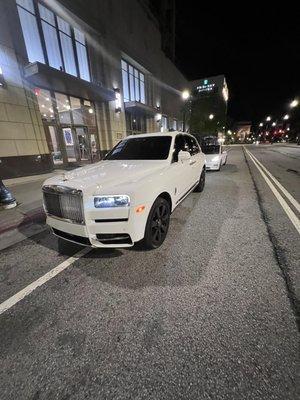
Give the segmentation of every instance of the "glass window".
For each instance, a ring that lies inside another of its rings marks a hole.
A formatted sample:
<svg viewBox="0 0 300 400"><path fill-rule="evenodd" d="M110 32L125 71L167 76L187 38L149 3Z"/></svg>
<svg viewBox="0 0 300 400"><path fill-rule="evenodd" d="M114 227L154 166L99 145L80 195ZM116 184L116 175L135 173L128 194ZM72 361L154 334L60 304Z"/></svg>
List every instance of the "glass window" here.
<svg viewBox="0 0 300 400"><path fill-rule="evenodd" d="M83 125L84 123L83 115L83 111L81 106L81 102L79 98L71 97L70 96L71 107L73 118L74 125L75 124Z"/></svg>
<svg viewBox="0 0 300 400"><path fill-rule="evenodd" d="M136 101L140 101L140 97L139 84L139 74L138 70L134 69L134 74L135 90L135 99Z"/></svg>
<svg viewBox="0 0 300 400"><path fill-rule="evenodd" d="M22 29L23 35L28 56L29 62L34 62L38 61L44 63L45 61L41 44L36 18L34 14L34 9L32 0L18 0L18 12Z"/></svg>
<svg viewBox="0 0 300 400"><path fill-rule="evenodd" d="M56 92L55 94L57 110L58 111L59 119L62 124L69 124L71 123L70 106L69 100L67 96L63 94L59 93Z"/></svg>
<svg viewBox="0 0 300 400"><path fill-rule="evenodd" d="M184 134L188 149L188 150L191 155L193 155L199 152L199 148L195 139L192 137L188 135L185 135Z"/></svg>
<svg viewBox="0 0 300 400"><path fill-rule="evenodd" d="M47 58L50 66L64 71L72 75L77 76L85 80L90 81L90 75L86 42L84 33L77 29L72 27L65 21L42 4L38 4L38 11L35 15L35 10L33 0L16 0L28 58L30 62L34 62L38 61L44 63ZM36 18L40 18L42 29L40 33ZM42 47L40 35L43 35L46 49ZM75 50L77 55L77 60L75 56ZM43 53L46 50L47 56Z"/></svg>
<svg viewBox="0 0 300 400"><path fill-rule="evenodd" d="M203 144L201 145L203 153L208 154L219 154L220 152L220 145L207 144Z"/></svg>
<svg viewBox="0 0 300 400"><path fill-rule="evenodd" d="M168 130L168 120L166 116L162 116L161 123L162 123L162 127L165 131Z"/></svg>
<svg viewBox="0 0 300 400"><path fill-rule="evenodd" d="M42 89L37 89L36 88L35 93L37 97L39 108L41 115L42 120L45 121L50 122L54 120L55 119L54 114L53 105L50 92L46 90Z"/></svg>
<svg viewBox="0 0 300 400"><path fill-rule="evenodd" d="M188 149L186 141L184 135L180 134L181 135L177 135L175 139L174 149L173 156L173 162L178 162L178 153L181 151L188 151Z"/></svg>
<svg viewBox="0 0 300 400"><path fill-rule="evenodd" d="M83 33L82 32L75 28L74 29L76 48L77 54L79 67L80 77L85 80L90 81L90 77L88 61L87 52L85 41L85 37Z"/></svg>
<svg viewBox="0 0 300 400"><path fill-rule="evenodd" d="M117 144L107 155L105 158L107 160L159 160L167 159L170 151L170 145L172 140L171 136L154 136L150 137L126 139Z"/></svg>
<svg viewBox="0 0 300 400"><path fill-rule="evenodd" d="M128 102L130 97L129 94L128 77L127 71L126 71L122 69L122 73L123 87L123 91L124 101L127 102Z"/></svg>
<svg viewBox="0 0 300 400"><path fill-rule="evenodd" d="M55 24L55 18L53 13L45 7L39 4L39 8L42 24L43 33L48 57L49 65L57 69L62 69L62 63L60 50L58 41L57 32Z"/></svg>
<svg viewBox="0 0 300 400"><path fill-rule="evenodd" d="M61 18L57 16L57 20L62 50L65 68L65 71L70 74L74 76L77 76L77 72L75 60L74 53L73 45L71 35L71 28L69 24Z"/></svg>
<svg viewBox="0 0 300 400"><path fill-rule="evenodd" d="M27 10L28 11L29 11L34 14L34 10L33 1L31 0L17 0L17 4L21 6Z"/></svg>
<svg viewBox="0 0 300 400"><path fill-rule="evenodd" d="M145 77L143 73L142 73L136 68L129 64L123 60L121 60L122 76L123 85L124 101L137 101L145 104L146 100L145 91Z"/></svg>

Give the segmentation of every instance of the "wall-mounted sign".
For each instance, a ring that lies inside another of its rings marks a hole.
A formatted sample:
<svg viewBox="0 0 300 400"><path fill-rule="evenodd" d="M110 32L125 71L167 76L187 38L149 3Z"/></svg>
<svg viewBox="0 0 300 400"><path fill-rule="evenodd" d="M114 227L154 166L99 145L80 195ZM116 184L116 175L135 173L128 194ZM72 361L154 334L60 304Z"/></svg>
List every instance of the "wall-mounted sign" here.
<svg viewBox="0 0 300 400"><path fill-rule="evenodd" d="M71 128L63 128L63 133L66 146L72 146L74 145L72 132Z"/></svg>

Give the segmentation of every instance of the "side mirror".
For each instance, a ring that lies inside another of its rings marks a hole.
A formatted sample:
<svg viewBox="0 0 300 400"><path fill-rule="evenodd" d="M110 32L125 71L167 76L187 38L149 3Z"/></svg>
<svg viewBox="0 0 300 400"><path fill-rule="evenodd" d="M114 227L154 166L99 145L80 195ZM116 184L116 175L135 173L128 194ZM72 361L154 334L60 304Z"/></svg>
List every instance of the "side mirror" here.
<svg viewBox="0 0 300 400"><path fill-rule="evenodd" d="M191 157L190 153L187 151L179 151L178 156L178 161L179 161L183 162L189 160Z"/></svg>

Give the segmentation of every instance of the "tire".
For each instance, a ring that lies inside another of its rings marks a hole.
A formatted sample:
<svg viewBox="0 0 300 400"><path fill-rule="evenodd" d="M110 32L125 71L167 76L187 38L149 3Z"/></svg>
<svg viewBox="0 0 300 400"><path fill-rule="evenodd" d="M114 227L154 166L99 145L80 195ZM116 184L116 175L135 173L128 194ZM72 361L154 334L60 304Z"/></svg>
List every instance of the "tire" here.
<svg viewBox="0 0 300 400"><path fill-rule="evenodd" d="M160 247L164 241L166 237L168 231L170 218L170 205L168 201L161 197L158 197L155 201L151 208L147 221L145 230L145 234L142 245L146 249L154 249Z"/></svg>
<svg viewBox="0 0 300 400"><path fill-rule="evenodd" d="M198 185L195 187L194 192L202 192L204 188L205 184L205 172L206 174L205 168L203 168L201 173Z"/></svg>

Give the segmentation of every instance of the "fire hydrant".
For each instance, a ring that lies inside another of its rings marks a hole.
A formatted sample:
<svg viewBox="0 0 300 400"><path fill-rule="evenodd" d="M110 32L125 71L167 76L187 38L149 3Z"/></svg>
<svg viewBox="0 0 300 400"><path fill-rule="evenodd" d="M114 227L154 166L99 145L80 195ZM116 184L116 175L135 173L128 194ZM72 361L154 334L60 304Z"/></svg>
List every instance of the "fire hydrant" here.
<svg viewBox="0 0 300 400"><path fill-rule="evenodd" d="M0 209L8 209L13 208L17 206L17 204L16 200L10 191L4 184L2 180L0 178Z"/></svg>

